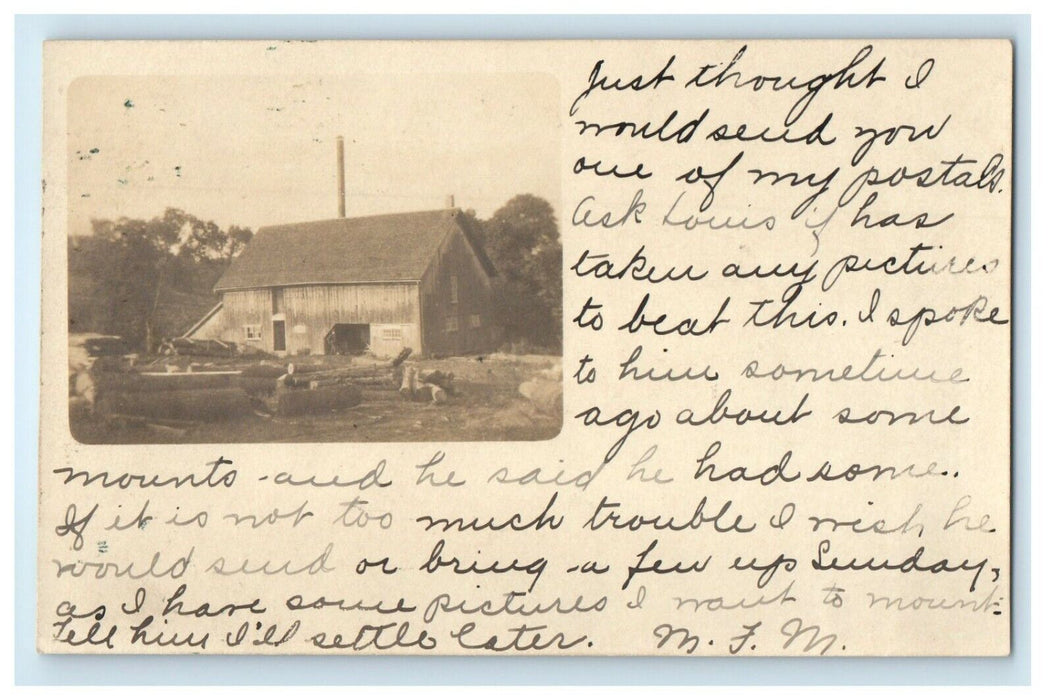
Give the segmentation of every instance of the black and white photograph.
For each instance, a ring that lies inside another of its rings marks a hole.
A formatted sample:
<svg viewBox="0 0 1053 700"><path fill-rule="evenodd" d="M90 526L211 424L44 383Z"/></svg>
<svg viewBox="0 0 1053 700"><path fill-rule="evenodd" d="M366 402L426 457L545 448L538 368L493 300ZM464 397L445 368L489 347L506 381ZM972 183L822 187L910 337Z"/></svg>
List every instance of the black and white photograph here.
<svg viewBox="0 0 1053 700"><path fill-rule="evenodd" d="M547 440L560 433L562 417L562 319L558 83L546 74L480 74L366 74L342 76L86 76L73 81L68 91L68 316L70 429L75 439L88 444L251 442L369 442Z"/></svg>

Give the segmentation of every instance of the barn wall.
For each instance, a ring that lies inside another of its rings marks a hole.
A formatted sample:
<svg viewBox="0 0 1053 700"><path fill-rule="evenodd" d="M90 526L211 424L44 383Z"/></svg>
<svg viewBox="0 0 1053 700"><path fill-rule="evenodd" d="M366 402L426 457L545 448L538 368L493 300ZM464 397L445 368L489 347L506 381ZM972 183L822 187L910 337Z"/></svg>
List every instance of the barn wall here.
<svg viewBox="0 0 1053 700"><path fill-rule="evenodd" d="M492 312L492 291L490 279L476 257L463 233L458 230L446 239L421 282L422 333L425 355L461 355L493 351L497 341ZM456 302L452 299L453 276L456 276Z"/></svg>
<svg viewBox="0 0 1053 700"><path fill-rule="evenodd" d="M185 336L194 339L202 339L225 340L226 322L224 310L225 309L221 308L191 333Z"/></svg>
<svg viewBox="0 0 1053 700"><path fill-rule="evenodd" d="M286 330L286 352L292 355L307 349L312 354L323 354L325 350L324 338L336 323L367 323L372 325L371 345L377 354L395 354L404 345L419 353L421 349L420 333L417 325L419 316L418 290L416 283L394 283L389 284L331 285L313 285L282 288L276 311L284 318ZM227 339L273 352L273 338L272 289L227 292L224 296L224 311L228 311L226 327ZM246 340L244 325L259 324L262 337L259 341ZM397 327L401 333L392 334Z"/></svg>
<svg viewBox="0 0 1053 700"><path fill-rule="evenodd" d="M223 315L224 322L223 340L253 348L270 351L272 343L270 324L270 295L268 290L249 290L223 293ZM244 328L249 325L259 326L263 335L262 340L246 341Z"/></svg>

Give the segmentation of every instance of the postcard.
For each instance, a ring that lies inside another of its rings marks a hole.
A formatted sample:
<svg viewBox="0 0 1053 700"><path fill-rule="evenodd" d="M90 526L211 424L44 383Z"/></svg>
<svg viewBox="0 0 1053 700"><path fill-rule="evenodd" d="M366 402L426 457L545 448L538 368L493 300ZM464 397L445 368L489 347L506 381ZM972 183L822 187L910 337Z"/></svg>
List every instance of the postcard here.
<svg viewBox="0 0 1053 700"><path fill-rule="evenodd" d="M742 41L57 41L45 44L37 647L42 653L777 656L996 656L1010 653L1010 368L1012 249L1012 43L1004 40L892 40Z"/></svg>

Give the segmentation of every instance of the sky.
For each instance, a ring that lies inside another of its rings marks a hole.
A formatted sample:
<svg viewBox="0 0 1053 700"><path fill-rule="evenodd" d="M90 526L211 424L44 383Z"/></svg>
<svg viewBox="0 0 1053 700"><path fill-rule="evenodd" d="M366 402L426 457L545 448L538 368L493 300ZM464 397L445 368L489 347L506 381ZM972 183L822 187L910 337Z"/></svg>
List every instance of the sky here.
<svg viewBox="0 0 1053 700"><path fill-rule="evenodd" d="M68 99L70 235L89 235L93 218L153 218L172 206L220 225L260 226L337 217L336 136L345 138L347 217L443 208L448 195L454 195L456 205L486 218L515 194L530 193L544 198L559 210L559 94L556 80L543 74L490 74L330 75L274 77L236 76L94 76L80 78L70 85Z"/></svg>

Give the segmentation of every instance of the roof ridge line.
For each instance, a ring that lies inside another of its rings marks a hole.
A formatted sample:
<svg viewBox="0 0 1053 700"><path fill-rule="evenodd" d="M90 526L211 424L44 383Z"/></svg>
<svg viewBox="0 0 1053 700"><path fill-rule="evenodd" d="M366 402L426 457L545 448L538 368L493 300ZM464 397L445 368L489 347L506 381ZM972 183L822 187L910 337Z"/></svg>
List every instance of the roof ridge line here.
<svg viewBox="0 0 1053 700"><path fill-rule="evenodd" d="M318 219L277 224L271 224L259 227L258 232L269 229L308 225L312 224L331 223L343 221L361 221L373 219L379 219L426 214L435 214L448 213L455 214L462 211L461 208L446 208L400 212L394 212L382 214L372 214L364 216L348 217L336 217L325 219Z"/></svg>

